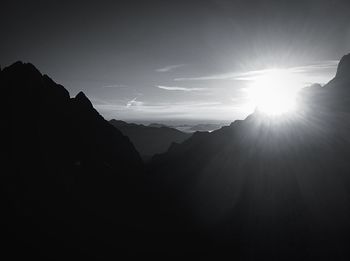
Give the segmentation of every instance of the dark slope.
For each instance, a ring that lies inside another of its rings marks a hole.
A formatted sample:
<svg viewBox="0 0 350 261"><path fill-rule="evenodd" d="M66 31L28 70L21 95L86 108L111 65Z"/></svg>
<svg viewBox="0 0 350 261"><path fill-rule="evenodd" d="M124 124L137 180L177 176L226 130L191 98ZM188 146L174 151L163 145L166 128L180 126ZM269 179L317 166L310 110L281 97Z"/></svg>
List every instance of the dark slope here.
<svg viewBox="0 0 350 261"><path fill-rule="evenodd" d="M299 98L304 107L300 114L273 119L258 113L213 132L198 132L180 144L173 143L167 152L154 157L145 175L140 157L129 140L100 116L83 93L71 99L67 91L29 64L17 63L1 71L1 86L8 108L5 119L10 145L4 147L9 157L4 163L10 170L1 173L4 227L0 236L7 242L3 247L13 258L78 259L110 260L119 258L123 253L135 254L141 251L162 252L171 256L184 254L198 258L202 255L218 259L219 255L228 255L232 258L255 260L349 260L350 230L350 131L350 71L348 54L339 65L337 76L325 86L314 85L302 91Z"/></svg>
<svg viewBox="0 0 350 261"><path fill-rule="evenodd" d="M170 195L166 202L172 202L174 208L168 211L178 215L180 209L184 219L198 229L209 246L208 251L213 250L219 253L226 253L252 259L330 259L346 260L349 256L348 247L350 243L350 105L350 79L349 54L341 59L336 77L324 87L315 85L302 91L300 95L300 101L303 105L303 110L296 115L272 119L256 112L244 120L235 122L212 133L198 132L182 144L171 147L168 152L154 157L149 167L155 178ZM189 238L188 245L192 244L194 238ZM202 249L204 245L199 245L197 249Z"/></svg>
<svg viewBox="0 0 350 261"><path fill-rule="evenodd" d="M17 62L1 71L1 88L8 105L5 117L9 134L6 138L10 145L4 149L9 152L10 158L6 161L8 170L3 169L1 174L4 205L2 215L6 221L6 230L1 234L7 243L4 247L14 258L19 255L42 257L46 260L53 258L60 260L76 256L80 258L108 255L108 249L124 249L131 246L129 240L139 233L141 224L146 218L139 218L145 211L143 166L139 155L128 138L101 117L86 96L81 92L74 98L70 98L64 87L54 82L47 76L40 73L33 65ZM137 240L133 240L133 248L137 248Z"/></svg>
<svg viewBox="0 0 350 261"><path fill-rule="evenodd" d="M191 134L185 133L169 127L163 126L147 126L130 123L118 120L113 119L108 122L119 130L125 135L128 136L140 154L145 160L150 159L153 155L166 152L169 147L172 143L180 143L182 142L191 136Z"/></svg>

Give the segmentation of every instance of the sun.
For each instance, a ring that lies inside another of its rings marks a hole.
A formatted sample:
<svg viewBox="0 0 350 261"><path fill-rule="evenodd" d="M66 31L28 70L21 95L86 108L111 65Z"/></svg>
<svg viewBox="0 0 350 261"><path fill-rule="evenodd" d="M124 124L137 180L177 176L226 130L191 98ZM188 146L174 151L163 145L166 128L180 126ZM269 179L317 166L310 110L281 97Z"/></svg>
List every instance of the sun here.
<svg viewBox="0 0 350 261"><path fill-rule="evenodd" d="M296 89L292 87L295 85L297 80L293 74L293 73L285 69L269 69L263 71L252 80L252 83L249 89L249 95L251 102L255 108L259 111L263 113L271 116L275 116L287 113L290 113L296 110Z"/></svg>

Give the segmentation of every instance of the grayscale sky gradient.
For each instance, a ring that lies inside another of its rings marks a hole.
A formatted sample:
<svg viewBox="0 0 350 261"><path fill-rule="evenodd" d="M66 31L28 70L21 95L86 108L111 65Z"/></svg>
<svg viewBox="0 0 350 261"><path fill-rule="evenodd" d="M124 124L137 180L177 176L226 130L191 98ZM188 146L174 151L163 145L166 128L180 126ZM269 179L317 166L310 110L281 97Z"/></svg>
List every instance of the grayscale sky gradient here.
<svg viewBox="0 0 350 261"><path fill-rule="evenodd" d="M286 68L299 76L301 87L314 82L325 83L334 75L337 63L343 55L350 52L350 1L311 0L307 1L227 1L223 0L203 1L98 1L13 1L2 1L0 12L1 27L0 54L0 65L4 67L18 60L32 63L57 82L65 86L73 96L80 90L84 91L101 114L108 119L114 118L132 120L173 120L232 121L246 116L250 111L246 107L246 88L253 76L269 68Z"/></svg>

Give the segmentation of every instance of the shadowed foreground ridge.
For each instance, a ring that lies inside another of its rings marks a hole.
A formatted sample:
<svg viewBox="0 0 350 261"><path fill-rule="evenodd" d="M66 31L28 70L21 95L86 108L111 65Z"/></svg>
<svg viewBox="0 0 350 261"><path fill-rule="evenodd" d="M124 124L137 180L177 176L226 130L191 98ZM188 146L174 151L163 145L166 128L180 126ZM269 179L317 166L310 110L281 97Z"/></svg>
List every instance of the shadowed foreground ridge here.
<svg viewBox="0 0 350 261"><path fill-rule="evenodd" d="M234 258L265 260L297 260L301 259L346 260L350 257L348 247L350 243L350 80L350 56L346 54L341 61L335 78L323 87L315 84L301 91L299 97L302 110L296 114L273 119L256 112L245 119L212 132L197 132L180 144L173 143L167 152L154 156L149 164L143 166L140 156L128 138L101 117L83 93L71 98L66 90L29 64L16 63L1 71L1 82L12 111L7 117L11 140L9 167L11 171L2 174L7 229L3 235L10 253L18 253L18 249L25 249L26 255L60 260L66 257L85 257L108 260L126 254L140 254L146 252L162 252L171 256L176 255L212 256L229 255Z"/></svg>
<svg viewBox="0 0 350 261"><path fill-rule="evenodd" d="M138 197L142 194L143 168L140 157L129 139L108 123L94 108L86 96L81 92L74 98L70 98L64 87L55 83L47 76L40 73L33 65L18 62L1 71L1 85L11 109L7 116L10 135L10 154L9 171L2 173L2 190L7 207L4 211L8 232L4 234L12 256L22 253L37 257L41 255L62 260L69 255L86 256L95 255L113 238L123 246L127 241L127 236L134 236L130 224L137 226L137 213L142 212L142 204Z"/></svg>

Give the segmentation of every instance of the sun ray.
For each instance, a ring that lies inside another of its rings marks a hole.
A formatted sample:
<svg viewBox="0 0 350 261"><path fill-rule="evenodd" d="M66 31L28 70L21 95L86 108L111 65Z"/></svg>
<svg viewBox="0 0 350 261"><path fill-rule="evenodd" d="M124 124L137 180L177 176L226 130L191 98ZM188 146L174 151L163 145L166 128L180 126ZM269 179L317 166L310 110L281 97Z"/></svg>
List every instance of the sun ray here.
<svg viewBox="0 0 350 261"><path fill-rule="evenodd" d="M256 76L253 80L249 90L249 97L252 103L257 110L264 113L268 115L279 115L292 112L297 109L296 102L296 94L297 92L293 85L296 85L297 78L293 73L285 69L270 69L265 71L260 75Z"/></svg>

